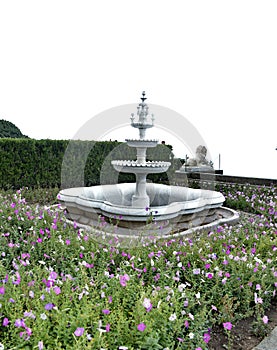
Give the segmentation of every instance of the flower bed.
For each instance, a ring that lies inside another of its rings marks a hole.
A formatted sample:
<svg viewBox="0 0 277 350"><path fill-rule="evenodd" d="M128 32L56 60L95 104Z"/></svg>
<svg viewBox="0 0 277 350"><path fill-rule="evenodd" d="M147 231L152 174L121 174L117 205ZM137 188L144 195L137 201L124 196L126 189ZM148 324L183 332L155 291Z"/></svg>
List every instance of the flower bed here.
<svg viewBox="0 0 277 350"><path fill-rule="evenodd" d="M228 205L235 207L237 203L247 203L242 209L248 209L257 215L250 218L233 227L220 227L206 235L192 239L153 240L139 247L124 249L114 240L101 245L83 230L66 223L64 214L59 208L51 209L34 204L28 204L19 191L11 195L2 195L0 207L0 256L0 349L176 349L208 349L212 335L211 328L215 325L222 327L231 339L232 329L238 320L254 315L257 323L263 326L269 321L266 311L276 297L277 283L277 222L276 188L247 188L226 187L222 190L226 196Z"/></svg>

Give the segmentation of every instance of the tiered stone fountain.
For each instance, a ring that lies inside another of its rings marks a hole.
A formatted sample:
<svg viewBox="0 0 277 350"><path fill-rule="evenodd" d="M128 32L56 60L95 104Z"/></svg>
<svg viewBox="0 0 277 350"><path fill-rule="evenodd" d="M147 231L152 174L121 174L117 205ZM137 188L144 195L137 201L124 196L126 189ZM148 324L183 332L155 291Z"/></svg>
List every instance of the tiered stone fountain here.
<svg viewBox="0 0 277 350"><path fill-rule="evenodd" d="M135 193L132 197L132 207L143 208L148 208L150 204L149 197L146 190L146 178L148 174L166 172L171 164L170 162L154 161L146 161L147 148L157 147L158 140L149 140L145 139L146 129L154 127L154 114L151 115L152 123L147 122L149 117L148 112L149 108L145 102L146 99L144 91L142 94L141 102L137 108L138 121L136 123L133 112L131 115L131 126L135 128L139 129L139 139L131 140L133 139L126 139L128 146L137 148L137 160L133 161L123 161L119 160L112 161L112 164L115 169L120 172L133 173L136 175L136 188Z"/></svg>
<svg viewBox="0 0 277 350"><path fill-rule="evenodd" d="M220 192L151 183L147 183L147 174L166 172L170 166L170 162L156 161L146 161L147 148L156 147L158 140L149 140L145 138L146 130L154 126L154 116L149 114L149 108L145 101L144 91L140 102L137 108L137 122L134 114L131 114L131 126L139 130L139 139L126 139L127 144L137 150L136 160L112 160L113 167L119 172L132 173L136 175L136 183L126 183L64 189L58 195L59 201L66 207L69 219L94 230L103 231L108 235L127 236L135 237L156 234L161 237L186 234L201 229L207 229L220 224L233 222L238 220L238 214L232 210L222 207L225 198Z"/></svg>

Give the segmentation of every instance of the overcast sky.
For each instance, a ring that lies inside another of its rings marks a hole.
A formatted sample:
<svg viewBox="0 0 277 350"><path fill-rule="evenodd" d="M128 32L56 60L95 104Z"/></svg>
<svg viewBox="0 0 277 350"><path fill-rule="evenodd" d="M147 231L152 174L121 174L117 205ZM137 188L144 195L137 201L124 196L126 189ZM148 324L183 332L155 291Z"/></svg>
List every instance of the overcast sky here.
<svg viewBox="0 0 277 350"><path fill-rule="evenodd" d="M146 90L149 104L163 106L180 114L198 130L209 149L211 158L218 168L218 154L221 153L221 166L225 174L272 178L277 178L277 56L277 1L228 1L142 0L138 1L122 0L83 1L57 0L12 1L0 0L0 119L6 119L17 125L23 133L33 138L70 139L90 120L104 111L114 107L138 102L142 90ZM157 127L157 138L173 144L175 154L183 157L190 151L174 137L183 137L168 129L166 134L162 134ZM124 136L120 124L118 130L105 121L106 135L124 140ZM126 116L126 124L129 120L129 112ZM157 126L160 115L156 115ZM108 133L113 128L113 134Z"/></svg>

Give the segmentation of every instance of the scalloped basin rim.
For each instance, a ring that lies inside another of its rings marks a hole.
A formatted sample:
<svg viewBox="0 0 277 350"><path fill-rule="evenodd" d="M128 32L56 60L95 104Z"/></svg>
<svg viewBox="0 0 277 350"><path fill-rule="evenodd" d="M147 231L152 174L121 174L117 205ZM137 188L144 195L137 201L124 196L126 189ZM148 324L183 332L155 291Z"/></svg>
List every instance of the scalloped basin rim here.
<svg viewBox="0 0 277 350"><path fill-rule="evenodd" d="M149 209L143 208L135 208L131 206L131 198L135 191L135 183L127 183L129 184L108 185L73 188L62 190L59 194L59 200L64 203L70 211L70 207L76 207L85 211L99 211L108 216L120 215L127 220L140 220L143 218L148 218L151 213L154 213L155 217L159 220L176 217L180 215L195 213L207 209L216 208L222 206L225 199L221 193L214 191L192 189L184 187L163 185L159 184L147 184L147 193L150 198L150 203L153 203Z"/></svg>

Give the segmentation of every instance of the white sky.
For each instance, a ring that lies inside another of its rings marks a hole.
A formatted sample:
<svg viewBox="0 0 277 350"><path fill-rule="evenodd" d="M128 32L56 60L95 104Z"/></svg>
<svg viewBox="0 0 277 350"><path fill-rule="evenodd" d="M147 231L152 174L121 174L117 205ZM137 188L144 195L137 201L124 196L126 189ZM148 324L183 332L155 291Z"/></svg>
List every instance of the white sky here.
<svg viewBox="0 0 277 350"><path fill-rule="evenodd" d="M225 174L277 178L277 70L277 1L235 0L231 1L139 0L112 0L92 1L51 0L45 1L36 0L12 1L0 0L0 119L9 120L19 127L24 134L34 138L71 139L85 123L99 113L116 106L138 102L142 90L146 90L149 104L165 106L184 116L200 132L208 147L216 169L218 165L217 156L221 154L221 166ZM187 151L168 134L167 142L176 145L173 152L184 157ZM119 130L116 139L128 137ZM158 128L156 138L164 139ZM129 122L128 114L125 123Z"/></svg>

